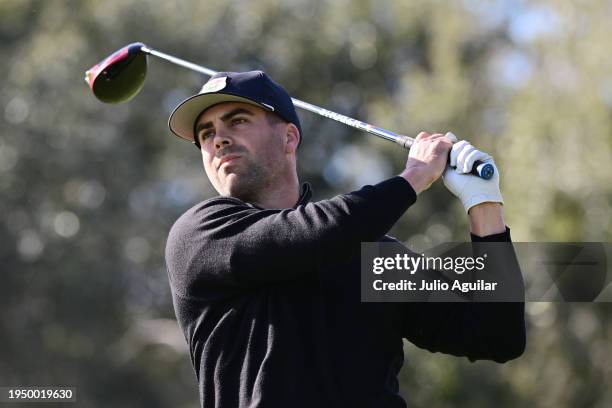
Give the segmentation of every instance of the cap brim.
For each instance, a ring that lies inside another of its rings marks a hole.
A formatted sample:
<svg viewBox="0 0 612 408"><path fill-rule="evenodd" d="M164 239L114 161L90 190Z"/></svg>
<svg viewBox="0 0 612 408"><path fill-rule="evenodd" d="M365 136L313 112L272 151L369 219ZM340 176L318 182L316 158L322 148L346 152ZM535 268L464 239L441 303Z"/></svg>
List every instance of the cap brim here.
<svg viewBox="0 0 612 408"><path fill-rule="evenodd" d="M195 95L185 100L178 105L171 114L168 123L170 130L177 136L192 142L194 142L194 129L195 121L203 111L217 104L225 102L242 102L256 106L268 111L272 111L273 109L250 99L228 93L215 92Z"/></svg>

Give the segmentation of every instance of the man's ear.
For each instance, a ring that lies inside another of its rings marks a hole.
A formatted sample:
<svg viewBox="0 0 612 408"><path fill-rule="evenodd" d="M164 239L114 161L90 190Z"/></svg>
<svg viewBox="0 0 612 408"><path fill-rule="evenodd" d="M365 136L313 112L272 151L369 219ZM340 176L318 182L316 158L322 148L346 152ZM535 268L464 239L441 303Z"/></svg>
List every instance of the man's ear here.
<svg viewBox="0 0 612 408"><path fill-rule="evenodd" d="M288 123L286 129L285 133L286 141L286 150L285 148L286 153L292 153L296 151L300 140L301 136L297 127L292 123Z"/></svg>

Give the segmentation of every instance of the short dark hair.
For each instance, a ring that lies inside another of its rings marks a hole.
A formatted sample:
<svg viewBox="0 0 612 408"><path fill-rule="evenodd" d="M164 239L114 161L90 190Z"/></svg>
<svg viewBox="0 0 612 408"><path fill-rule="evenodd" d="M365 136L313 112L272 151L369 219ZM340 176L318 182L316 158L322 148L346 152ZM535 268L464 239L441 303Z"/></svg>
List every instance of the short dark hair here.
<svg viewBox="0 0 612 408"><path fill-rule="evenodd" d="M269 111L265 111L267 121L269 125L274 126L281 123L286 124L291 123L286 120L282 118L278 115L276 113ZM301 138L302 136L300 133L299 135L299 142L301 142ZM298 126L298 132L300 131Z"/></svg>
<svg viewBox="0 0 612 408"><path fill-rule="evenodd" d="M288 123L288 122L275 113L269 111L265 111L265 113L266 119L269 125L274 126L281 123Z"/></svg>

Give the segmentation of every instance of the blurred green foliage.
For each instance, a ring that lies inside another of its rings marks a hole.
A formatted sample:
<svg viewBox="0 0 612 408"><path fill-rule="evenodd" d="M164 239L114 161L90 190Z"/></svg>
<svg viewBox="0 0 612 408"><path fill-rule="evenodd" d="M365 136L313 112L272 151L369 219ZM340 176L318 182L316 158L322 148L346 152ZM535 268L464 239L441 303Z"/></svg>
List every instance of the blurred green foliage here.
<svg viewBox="0 0 612 408"><path fill-rule="evenodd" d="M198 89L206 78L160 61L151 61L144 91L127 105L103 105L93 98L82 79L86 69L121 46L135 41L218 70L264 69L296 97L412 136L421 131L451 131L494 155L501 170L506 219L516 241L611 241L612 189L612 56L609 52L611 6L604 0L573 2L501 0L427 1L270 1L135 1L1 0L0 5L0 123L0 261L3 269L0 290L0 385L75 385L79 407L196 407L197 388L184 341L175 323L163 257L166 234L176 218L194 203L216 194L204 176L198 152L190 145L170 135L165 122L175 104ZM530 328L526 355L503 366L428 353L406 344L406 362L401 375L401 393L414 406L514 407L519 406L609 407L611 403L610 307L606 305L530 303L527 308ZM407 155L395 146L302 111L305 142L299 150L300 177L314 184L316 198L325 198L399 173ZM461 206L438 182L408 212L391 233L417 247L467 238L467 222Z"/></svg>

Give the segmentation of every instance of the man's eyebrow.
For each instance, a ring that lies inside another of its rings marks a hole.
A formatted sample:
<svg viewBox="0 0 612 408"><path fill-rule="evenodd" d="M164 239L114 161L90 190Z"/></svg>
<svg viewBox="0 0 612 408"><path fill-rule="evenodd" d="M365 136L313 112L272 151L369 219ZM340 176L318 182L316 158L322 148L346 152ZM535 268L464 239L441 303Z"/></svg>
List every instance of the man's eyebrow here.
<svg viewBox="0 0 612 408"><path fill-rule="evenodd" d="M236 115L241 114L246 114L251 116L255 116L252 112L244 108L236 108L222 115L220 119L224 122L226 122ZM200 130L209 128L213 127L213 123L210 121L198 124L195 130L196 134L198 134Z"/></svg>

